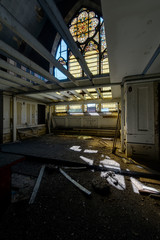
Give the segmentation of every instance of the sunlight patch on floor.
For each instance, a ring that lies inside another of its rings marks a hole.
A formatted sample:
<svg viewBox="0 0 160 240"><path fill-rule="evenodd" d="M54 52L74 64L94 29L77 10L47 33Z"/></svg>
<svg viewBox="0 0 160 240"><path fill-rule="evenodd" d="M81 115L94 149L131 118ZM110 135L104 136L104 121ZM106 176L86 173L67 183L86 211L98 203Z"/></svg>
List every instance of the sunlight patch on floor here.
<svg viewBox="0 0 160 240"><path fill-rule="evenodd" d="M85 148L84 153L97 153L98 151L99 150L86 149Z"/></svg>
<svg viewBox="0 0 160 240"><path fill-rule="evenodd" d="M107 179L105 180L109 182L108 183L114 187L119 190L125 190L126 188L125 180L124 176L118 174L114 174L114 177L108 176L108 172L101 172L101 175L100 176Z"/></svg>
<svg viewBox="0 0 160 240"><path fill-rule="evenodd" d="M93 165L93 160L90 159L82 156L80 156L81 159L90 165Z"/></svg>
<svg viewBox="0 0 160 240"><path fill-rule="evenodd" d="M80 149L80 146L72 146L70 149L74 151L80 152L82 149Z"/></svg>
<svg viewBox="0 0 160 240"><path fill-rule="evenodd" d="M136 187L136 190L137 188L136 193L139 193L139 191L146 192L148 192L152 194L152 193L155 194L153 193L158 194L160 193L160 191L155 188L151 187L149 187L145 185L136 179L132 177L130 178L132 185L132 186L135 190Z"/></svg>
<svg viewBox="0 0 160 240"><path fill-rule="evenodd" d="M120 167L120 164L117 162L113 160L107 159L103 159L105 160L100 161L100 165L101 164L104 166L109 166L116 167Z"/></svg>
<svg viewBox="0 0 160 240"><path fill-rule="evenodd" d="M107 171L109 172L101 172L101 177L107 178L105 179L107 180L109 184L113 186L119 190L123 190L126 189L125 179L124 176L117 174L116 174L113 172ZM114 160L109 159L105 159L101 161L100 160L100 165L98 166L102 166L108 168L113 168L118 170L122 170L120 168L120 164Z"/></svg>

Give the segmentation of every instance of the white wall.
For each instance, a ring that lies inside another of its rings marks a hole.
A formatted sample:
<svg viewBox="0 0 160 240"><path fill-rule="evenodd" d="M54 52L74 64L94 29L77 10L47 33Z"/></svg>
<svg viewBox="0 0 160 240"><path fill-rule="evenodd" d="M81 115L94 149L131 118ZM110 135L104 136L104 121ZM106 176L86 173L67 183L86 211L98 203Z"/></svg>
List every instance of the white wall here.
<svg viewBox="0 0 160 240"><path fill-rule="evenodd" d="M159 29L160 15L160 0L136 0L132 1L124 0L119 1L115 0L101 0L102 6L102 11L105 25L107 44L109 62L110 70L110 76L111 82L117 82L121 81L124 77L138 74L142 74L143 71L152 57L159 45L160 33ZM153 63L155 64L154 68L150 68L150 73L159 72L160 64L159 58ZM112 90L113 97L117 97L118 92L118 88ZM119 92L119 98L120 96L120 90Z"/></svg>
<svg viewBox="0 0 160 240"><path fill-rule="evenodd" d="M126 124L127 138L127 142L141 143L154 144L154 111L153 90L153 83L130 84L129 84L129 82L126 87L127 88L126 93L127 93L126 104Z"/></svg>
<svg viewBox="0 0 160 240"><path fill-rule="evenodd" d="M18 103L16 104L17 110L17 124L16 124L19 129L19 127L36 126L38 121L37 116L38 118L37 103L35 102L29 101L17 98L16 102Z"/></svg>
<svg viewBox="0 0 160 240"><path fill-rule="evenodd" d="M54 119L55 127L66 128L88 128L95 129L99 128L105 129L110 128L114 128L116 127L116 123L117 119L116 117L105 117L101 115L102 116L71 116L67 115L69 116L54 116Z"/></svg>
<svg viewBox="0 0 160 240"><path fill-rule="evenodd" d="M155 139L155 129L154 124L155 126L154 103L154 84L150 82L151 83L126 83L125 86L125 123L126 123L125 127L126 149L127 156L138 155L141 157L150 158L156 156L157 154L155 151L156 146Z"/></svg>
<svg viewBox="0 0 160 240"><path fill-rule="evenodd" d="M45 125L38 125L38 103L34 101L15 97L14 110L13 109L13 100L12 96L4 95L3 96L3 142L9 142L13 140L14 138L14 142L17 138L16 135L17 129L35 127L39 126L38 127L38 129L45 128ZM14 115L13 117L13 113L14 111Z"/></svg>

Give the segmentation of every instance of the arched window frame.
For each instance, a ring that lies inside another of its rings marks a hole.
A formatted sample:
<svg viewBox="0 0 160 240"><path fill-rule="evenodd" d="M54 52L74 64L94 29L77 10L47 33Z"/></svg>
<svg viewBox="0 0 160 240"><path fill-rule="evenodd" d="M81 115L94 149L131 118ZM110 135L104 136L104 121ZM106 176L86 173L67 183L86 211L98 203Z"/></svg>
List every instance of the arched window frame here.
<svg viewBox="0 0 160 240"><path fill-rule="evenodd" d="M99 60L98 61L97 68L98 70L96 75L107 74L109 75L109 68L107 49L107 44L103 51L101 51L102 47L102 42L101 38L102 38L101 30L103 26L103 41L107 42L106 41L106 38L104 41L105 35L104 22L102 17L94 11L89 9L90 8L81 8L70 21L68 25L69 29L71 28L73 20L79 16L83 11L87 11L88 13L93 12L95 13L95 17L93 17L99 20L98 25L96 26L94 35L92 37L88 37L83 43L76 41L78 47L85 59L85 55L86 49L89 43L92 41L96 44L98 52L98 56ZM69 68L70 64L70 60L69 57L72 53L70 49L67 46L67 59L68 60L63 59L59 62L62 63L63 61L64 60L65 62L65 64L63 63L73 76L79 78L79 77L83 77L85 76L84 72L79 65L79 69L81 69L80 74L80 76L74 76L70 70ZM108 69L107 71L102 69L103 63L104 54L106 54L107 56L107 60L105 64L107 64L106 70L107 69ZM58 48L61 44L62 41L64 41L61 37L56 51L56 59L59 60L59 58L57 58L57 52ZM98 33L99 43L95 40L95 37ZM58 80L64 80L68 78L64 76L64 78ZM55 77L57 77L55 74L55 69L54 72ZM79 64L78 62L76 63Z"/></svg>

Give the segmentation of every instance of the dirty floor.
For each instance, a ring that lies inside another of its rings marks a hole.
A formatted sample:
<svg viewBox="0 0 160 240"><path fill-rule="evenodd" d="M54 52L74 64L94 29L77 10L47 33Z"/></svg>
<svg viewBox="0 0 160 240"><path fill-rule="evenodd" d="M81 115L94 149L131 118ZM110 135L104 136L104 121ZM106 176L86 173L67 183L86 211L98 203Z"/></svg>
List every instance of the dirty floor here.
<svg viewBox="0 0 160 240"><path fill-rule="evenodd" d="M115 175L114 177L106 177L106 172L80 168L67 168L63 167L63 170L73 179L92 193L88 196L67 179L62 174L52 161L46 162L32 161L32 157L25 160L12 166L12 174L11 183L12 187L11 196L11 203L3 214L0 219L0 239L14 239L19 240L36 239L34 240L45 239L65 240L70 239L77 240L100 239L104 240L109 239L149 239L160 239L160 200L158 197L154 198L148 193L139 193L132 181L132 176ZM140 165L131 160L125 159L120 150L120 142L117 143L116 155L112 154L112 149L113 141L110 139L86 136L56 136L51 134L39 138L35 138L12 144L6 144L1 147L2 151L16 154L63 160L83 163L91 165L110 166L113 168L146 173L156 173ZM41 182L33 203L29 204L40 170L45 166ZM109 189L99 192L93 186L94 179L104 179ZM160 190L160 184L158 180L155 184L142 182L147 186ZM116 178L117 182L113 182Z"/></svg>

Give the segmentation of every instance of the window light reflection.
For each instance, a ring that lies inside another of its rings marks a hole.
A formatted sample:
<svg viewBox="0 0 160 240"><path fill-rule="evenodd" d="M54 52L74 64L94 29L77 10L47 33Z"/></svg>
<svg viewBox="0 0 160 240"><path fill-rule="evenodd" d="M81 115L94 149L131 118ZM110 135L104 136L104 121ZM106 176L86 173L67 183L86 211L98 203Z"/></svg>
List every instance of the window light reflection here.
<svg viewBox="0 0 160 240"><path fill-rule="evenodd" d="M97 113L89 113L89 115L94 116L98 116L100 115L96 112Z"/></svg>

